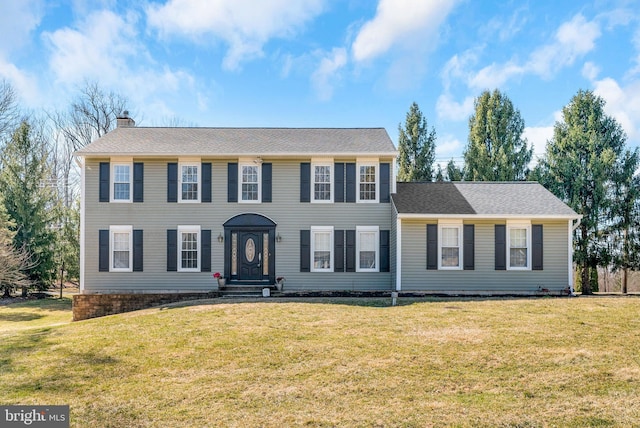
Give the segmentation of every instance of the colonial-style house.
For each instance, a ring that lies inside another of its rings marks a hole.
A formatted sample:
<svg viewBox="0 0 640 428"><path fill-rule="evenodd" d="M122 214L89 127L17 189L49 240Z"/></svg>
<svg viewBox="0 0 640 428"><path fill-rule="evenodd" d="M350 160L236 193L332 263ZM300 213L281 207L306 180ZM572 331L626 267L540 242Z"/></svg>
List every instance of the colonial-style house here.
<svg viewBox="0 0 640 428"><path fill-rule="evenodd" d="M537 183L397 183L394 176L397 150L383 128L328 129L324 128L182 128L136 127L131 118L118 118L118 127L76 153L81 165L81 295L110 295L194 293L208 292L217 287L213 272L226 279L226 289L237 287L273 288L278 278L286 278L285 291L417 291L444 293L535 293L539 288L558 293L570 286L572 256L571 235L573 224L580 217Z"/></svg>

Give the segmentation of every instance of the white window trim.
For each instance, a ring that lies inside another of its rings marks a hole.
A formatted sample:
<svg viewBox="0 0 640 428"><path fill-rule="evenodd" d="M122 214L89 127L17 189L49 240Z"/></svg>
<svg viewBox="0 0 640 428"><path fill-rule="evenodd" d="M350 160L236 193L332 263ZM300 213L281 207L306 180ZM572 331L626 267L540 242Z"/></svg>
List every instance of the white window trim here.
<svg viewBox="0 0 640 428"><path fill-rule="evenodd" d="M463 266L463 224L462 220L458 221L438 221L438 270L462 270ZM458 238L459 260L459 266L442 266L442 251L443 245L442 228L449 228L454 227L458 228Z"/></svg>
<svg viewBox="0 0 640 428"><path fill-rule="evenodd" d="M178 164L178 203L200 203L201 199L202 179L202 169L200 161L193 161L181 160ZM198 186L197 199L193 200L186 200L182 198L182 168L186 166L193 166L197 167L197 173L198 177L197 186Z"/></svg>
<svg viewBox="0 0 640 428"><path fill-rule="evenodd" d="M531 225L531 221L526 221L521 220L517 221L507 221L506 248L506 252L507 270L511 270L530 271L531 269L532 258ZM512 267L510 257L510 235L512 229L526 229L527 253L527 267Z"/></svg>
<svg viewBox="0 0 640 428"><path fill-rule="evenodd" d="M380 169L378 160L373 161L361 160L357 160L356 167L356 203L379 203L380 179ZM360 198L360 168L363 166L375 166L375 200L364 200Z"/></svg>
<svg viewBox="0 0 640 428"><path fill-rule="evenodd" d="M201 227L194 225L185 225L181 226L178 226L177 231L177 272L201 272L201 256L202 252L201 241ZM182 242L181 235L184 233L193 233L197 233L197 269L189 268L182 268Z"/></svg>
<svg viewBox="0 0 640 428"><path fill-rule="evenodd" d="M110 226L109 231L109 272L133 272L133 230L132 226L128 225L117 225L115 226ZM113 268L114 241L114 233L129 233L129 268Z"/></svg>
<svg viewBox="0 0 640 428"><path fill-rule="evenodd" d="M238 202L241 203L253 204L262 202L262 164L251 161L240 161L238 165ZM258 167L258 195L257 200L243 200L242 195L243 176L242 171L244 166Z"/></svg>
<svg viewBox="0 0 640 428"><path fill-rule="evenodd" d="M379 226L356 226L356 272L379 272L380 262L379 258L380 254L379 248L380 246L379 241L380 237L379 232ZM360 268L360 237L362 232L376 232L375 239L375 262L376 268Z"/></svg>
<svg viewBox="0 0 640 428"><path fill-rule="evenodd" d="M316 161L312 160L311 167L311 178L310 176L311 187L310 191L311 195L311 203L334 203L334 197L335 169L334 165L333 160L321 161L320 160ZM330 169L330 200L321 200L315 199L315 167L319 167L322 166L328 166Z"/></svg>
<svg viewBox="0 0 640 428"><path fill-rule="evenodd" d="M110 164L110 202L115 203L131 203L133 196L133 161L112 161ZM115 183L115 166L129 166L129 199L115 199L115 191L114 187Z"/></svg>
<svg viewBox="0 0 640 428"><path fill-rule="evenodd" d="M310 256L310 260L311 272L334 272L334 226L311 226ZM314 265L315 239L315 234L319 232L324 233L329 232L330 236L330 268L315 268Z"/></svg>

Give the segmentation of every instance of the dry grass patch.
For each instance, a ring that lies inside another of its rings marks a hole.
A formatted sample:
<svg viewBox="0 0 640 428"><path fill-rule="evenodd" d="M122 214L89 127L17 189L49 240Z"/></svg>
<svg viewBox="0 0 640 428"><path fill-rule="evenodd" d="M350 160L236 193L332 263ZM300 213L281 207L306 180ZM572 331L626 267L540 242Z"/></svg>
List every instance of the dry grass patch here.
<svg viewBox="0 0 640 428"><path fill-rule="evenodd" d="M566 299L423 301L401 299L402 306L382 307L388 301L346 299L185 305L102 318L39 330L16 330L0 342L0 395L6 403L71 404L72 426L130 427L233 426L565 426L632 426L640 424L640 341L636 340L640 324L639 300L635 298L582 298Z"/></svg>

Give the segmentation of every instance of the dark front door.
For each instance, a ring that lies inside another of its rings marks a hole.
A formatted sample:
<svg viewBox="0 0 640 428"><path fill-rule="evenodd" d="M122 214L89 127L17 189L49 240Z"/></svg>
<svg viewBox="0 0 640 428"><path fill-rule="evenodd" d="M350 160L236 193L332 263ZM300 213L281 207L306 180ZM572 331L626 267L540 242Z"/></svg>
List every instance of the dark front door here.
<svg viewBox="0 0 640 428"><path fill-rule="evenodd" d="M263 233L251 231L239 231L238 249L239 259L238 280L243 281L259 281L263 279Z"/></svg>

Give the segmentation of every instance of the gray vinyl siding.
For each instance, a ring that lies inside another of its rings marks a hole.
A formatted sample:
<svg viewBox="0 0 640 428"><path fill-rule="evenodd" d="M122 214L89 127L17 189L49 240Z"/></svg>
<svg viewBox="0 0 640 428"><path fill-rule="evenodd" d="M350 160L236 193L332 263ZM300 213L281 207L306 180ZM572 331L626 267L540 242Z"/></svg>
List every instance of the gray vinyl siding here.
<svg viewBox="0 0 640 428"><path fill-rule="evenodd" d="M569 285L568 274L568 220L549 221L532 218L531 224L543 224L544 231L543 252L544 269L540 271L520 271L510 270L498 271L494 270L494 224L507 224L500 220L464 221L464 224L475 224L475 270L426 270L426 224L435 222L404 220L402 224L402 291L423 291L443 293L534 293L539 287L555 291L563 290Z"/></svg>
<svg viewBox="0 0 640 428"><path fill-rule="evenodd" d="M84 289L86 293L176 292L208 291L215 287L212 273L224 271L224 244L218 242L217 237L224 232L223 223L234 216L244 213L259 213L277 223L276 234L282 236L282 241L275 244L276 270L275 275L286 277L285 290L390 290L393 271L382 273L300 273L300 230L316 226L332 226L337 230L355 230L356 226L378 225L381 230L391 230L391 203L300 203L300 162L311 159L283 161L264 157L264 162L272 162L272 203L227 203L227 162L237 162L237 158L225 160L201 158L202 162L212 162L212 203L167 203L167 163L178 159L148 159L134 158L135 162L144 162L144 203L98 203L99 179L99 163L110 159L85 159L85 246ZM113 225L130 225L144 231L144 272L120 273L98 272L98 231ZM180 225L198 225L203 230L210 229L212 237L211 250L211 273L166 272L166 229L175 229ZM395 262L394 241L391 242L391 262ZM335 162L355 162L355 159L343 159L336 158ZM393 163L392 158L379 161Z"/></svg>

